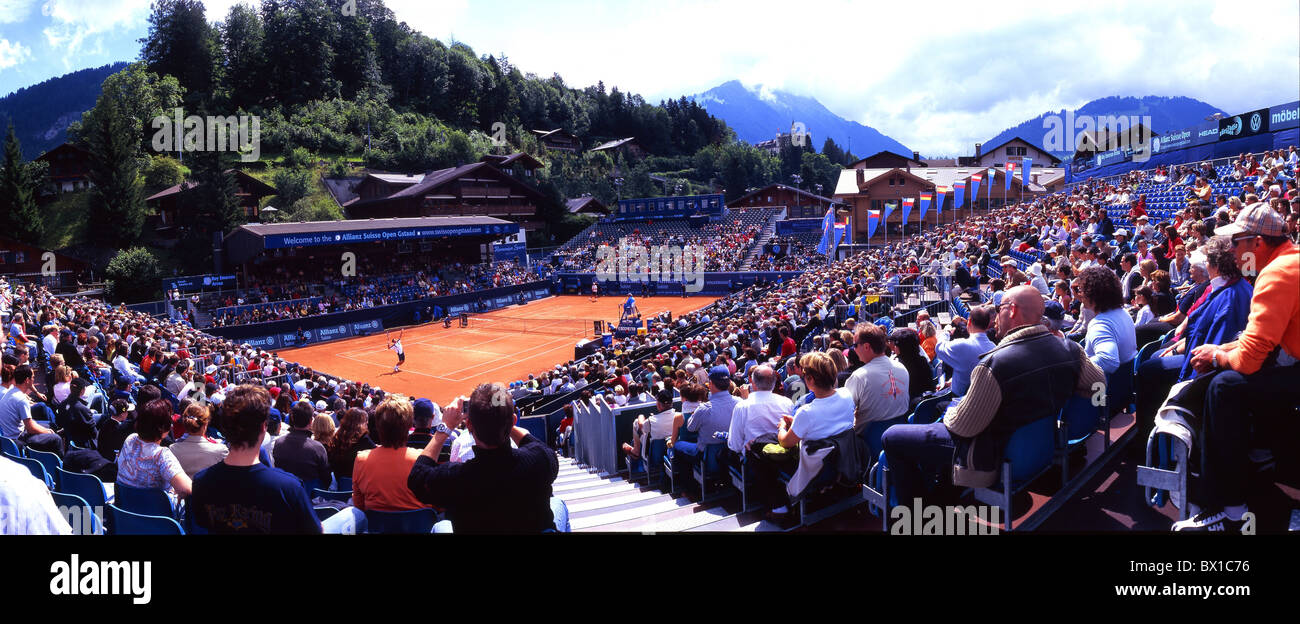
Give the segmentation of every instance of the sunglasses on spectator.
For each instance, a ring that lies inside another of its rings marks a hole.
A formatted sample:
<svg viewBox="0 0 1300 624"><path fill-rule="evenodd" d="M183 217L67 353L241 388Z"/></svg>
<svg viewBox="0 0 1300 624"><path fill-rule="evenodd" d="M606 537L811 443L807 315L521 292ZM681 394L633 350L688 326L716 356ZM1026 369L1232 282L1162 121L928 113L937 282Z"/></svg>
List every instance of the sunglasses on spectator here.
<svg viewBox="0 0 1300 624"><path fill-rule="evenodd" d="M1260 237L1257 234L1248 236L1237 238L1232 239L1232 243L1234 247L1238 244L1242 242Z"/></svg>

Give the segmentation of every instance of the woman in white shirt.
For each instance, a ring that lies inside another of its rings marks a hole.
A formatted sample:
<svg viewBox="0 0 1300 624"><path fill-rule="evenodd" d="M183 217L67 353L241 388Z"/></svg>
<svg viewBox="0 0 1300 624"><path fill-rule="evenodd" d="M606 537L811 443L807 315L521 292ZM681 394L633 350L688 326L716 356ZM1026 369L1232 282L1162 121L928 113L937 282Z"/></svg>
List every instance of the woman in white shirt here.
<svg viewBox="0 0 1300 624"><path fill-rule="evenodd" d="M201 471L225 459L228 453L226 445L212 441L206 438L210 415L209 409L206 405L191 404L186 409L181 419L181 423L186 432L185 436L170 447L171 452L175 455L185 472L191 479Z"/></svg>
<svg viewBox="0 0 1300 624"><path fill-rule="evenodd" d="M793 417L787 416L782 419L776 435L777 444L787 451L776 455L765 454L759 443L752 446L747 461L747 467L752 466L755 476L755 485L759 499L771 507L768 517L777 522L784 521L790 512L784 484L779 480L778 471L784 469L792 475L799 464L799 442L806 440L821 440L833 437L853 427L854 422L855 402L847 389L836 389L838 369L829 355L824 352L811 352L800 357L798 362L804 384L814 397L811 401L797 408Z"/></svg>
<svg viewBox="0 0 1300 624"><path fill-rule="evenodd" d="M59 365L54 371L55 384L54 389L54 397L55 403L63 403L66 399L70 392L70 384L73 375L71 369L65 365Z"/></svg>
<svg viewBox="0 0 1300 624"><path fill-rule="evenodd" d="M1150 307L1150 301L1154 291L1148 286L1142 286L1137 289L1134 294L1134 306L1137 310L1134 320L1135 327L1139 327L1154 320L1154 315Z"/></svg>

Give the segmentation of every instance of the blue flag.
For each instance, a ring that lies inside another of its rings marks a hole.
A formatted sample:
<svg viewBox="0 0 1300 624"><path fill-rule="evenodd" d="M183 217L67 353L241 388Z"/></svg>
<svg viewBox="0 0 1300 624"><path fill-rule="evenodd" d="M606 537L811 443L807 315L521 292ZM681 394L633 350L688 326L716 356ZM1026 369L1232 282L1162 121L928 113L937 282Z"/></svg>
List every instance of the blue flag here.
<svg viewBox="0 0 1300 624"><path fill-rule="evenodd" d="M906 198L902 200L903 204L902 211L902 220L903 224L906 224L914 205L914 198Z"/></svg>
<svg viewBox="0 0 1300 624"><path fill-rule="evenodd" d="M1029 177L1032 165L1032 157L1023 157L1022 160L1023 163L1022 168L1022 184L1028 185Z"/></svg>
<svg viewBox="0 0 1300 624"><path fill-rule="evenodd" d="M921 193L920 196L919 221L924 221L925 216L930 204L932 197L931 193Z"/></svg>
<svg viewBox="0 0 1300 624"><path fill-rule="evenodd" d="M966 183L964 182L956 182L954 186L955 190L954 201L954 208L959 209L963 208L965 203L966 187Z"/></svg>
<svg viewBox="0 0 1300 624"><path fill-rule="evenodd" d="M831 238L834 231L834 210L828 208L825 218L822 225L822 237L816 249L818 254L826 254L831 252L832 241Z"/></svg>

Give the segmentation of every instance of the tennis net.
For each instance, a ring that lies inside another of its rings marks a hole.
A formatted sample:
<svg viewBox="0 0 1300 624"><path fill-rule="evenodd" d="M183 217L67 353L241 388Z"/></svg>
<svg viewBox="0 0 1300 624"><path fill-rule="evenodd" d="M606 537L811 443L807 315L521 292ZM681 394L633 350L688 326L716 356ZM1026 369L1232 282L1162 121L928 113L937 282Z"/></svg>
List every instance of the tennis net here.
<svg viewBox="0 0 1300 624"><path fill-rule="evenodd" d="M580 318L529 318L523 317L470 315L468 321L469 328L478 329L496 330L504 332L537 333L570 336L588 336L595 335L594 321Z"/></svg>

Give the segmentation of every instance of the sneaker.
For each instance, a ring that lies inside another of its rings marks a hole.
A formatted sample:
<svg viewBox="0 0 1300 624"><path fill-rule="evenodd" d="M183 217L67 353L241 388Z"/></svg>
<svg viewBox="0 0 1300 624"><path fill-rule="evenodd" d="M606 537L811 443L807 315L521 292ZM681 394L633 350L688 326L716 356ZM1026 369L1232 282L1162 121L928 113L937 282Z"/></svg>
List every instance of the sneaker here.
<svg viewBox="0 0 1300 624"><path fill-rule="evenodd" d="M1244 524L1241 519L1235 520L1231 519L1227 513L1221 509L1207 509L1186 520L1175 522L1172 527L1174 532L1189 531L1234 532L1240 532Z"/></svg>

